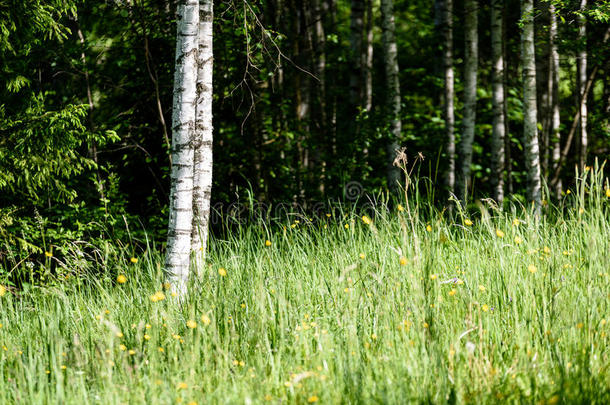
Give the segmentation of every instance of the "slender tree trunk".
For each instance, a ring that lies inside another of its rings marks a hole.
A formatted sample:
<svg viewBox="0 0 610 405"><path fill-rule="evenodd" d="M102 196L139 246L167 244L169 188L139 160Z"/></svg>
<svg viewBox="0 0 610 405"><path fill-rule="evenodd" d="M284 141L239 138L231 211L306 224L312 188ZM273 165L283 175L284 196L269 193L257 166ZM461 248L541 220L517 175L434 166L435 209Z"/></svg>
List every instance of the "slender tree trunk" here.
<svg viewBox="0 0 610 405"><path fill-rule="evenodd" d="M352 65L350 72L350 99L353 110L354 109L353 113L357 114L357 108L362 107L363 85L363 54L364 12L365 0L351 0L350 31L350 42Z"/></svg>
<svg viewBox="0 0 610 405"><path fill-rule="evenodd" d="M318 79L316 90L318 107L319 111L318 116L318 131L320 135L320 145L326 145L329 137L328 129L329 128L326 99L327 95L326 88L326 50L325 31L323 22L324 14L319 0L312 0L312 9L314 21L314 34L315 74ZM325 193L327 162L327 157L324 153L326 148L317 148L316 151L318 163L320 170L319 183L318 188L322 197Z"/></svg>
<svg viewBox="0 0 610 405"><path fill-rule="evenodd" d="M178 7L176 51L175 66L173 111L172 124L172 147L171 184L166 266L168 278L180 294L184 294L189 276L193 213L193 173L194 153L192 145L192 129L195 123L197 91L196 87L197 75L197 46L199 15L199 5L197 0L183 0Z"/></svg>
<svg viewBox="0 0 610 405"><path fill-rule="evenodd" d="M393 4L393 0L381 0L382 31L383 35L384 61L386 84L386 110L391 120L390 138L387 147L387 174L388 188L395 193L400 182L400 169L393 164L399 144L401 133L401 102L399 76L399 69L397 57L397 46L395 36L395 26Z"/></svg>
<svg viewBox="0 0 610 405"><path fill-rule="evenodd" d="M580 153L579 160L581 170L586 165L587 159L588 136L587 133L587 99L585 94L585 90L587 81L587 59L586 18L582 15L578 15L578 40L579 44L578 61L578 79L580 106ZM582 13L586 11L587 7L587 0L580 0L580 12Z"/></svg>
<svg viewBox="0 0 610 405"><path fill-rule="evenodd" d="M455 124L454 109L454 78L453 55L453 0L444 0L442 15L443 25L443 57L444 79L444 109L445 131L445 154L448 165L445 180L445 185L450 192L454 190L455 182L455 139L454 128Z"/></svg>
<svg viewBox="0 0 610 405"><path fill-rule="evenodd" d="M469 188L476 120L476 102L478 59L478 0L465 0L464 4L465 14L465 61L464 104L463 129L462 138L460 144L460 166L457 185L455 192L462 204L466 203L467 196Z"/></svg>
<svg viewBox="0 0 610 405"><path fill-rule="evenodd" d="M540 155L537 130L537 109L536 86L536 71L534 37L534 15L533 0L521 0L521 10L523 29L521 38L522 46L523 80L523 102L525 154L528 184L527 193L527 199L529 203L533 203L536 214L540 214L541 200L541 188Z"/></svg>
<svg viewBox="0 0 610 405"><path fill-rule="evenodd" d="M537 120L540 124L539 131L539 143L540 153L541 175L544 179L548 172L549 150L549 142L550 120L551 110L550 106L551 102L549 88L549 58L550 50L549 43L543 39L536 47L536 70L538 118ZM549 8L541 7L537 12L536 19L540 22L536 30L539 36L534 38L543 38L546 28L545 23Z"/></svg>
<svg viewBox="0 0 610 405"><path fill-rule="evenodd" d="M373 0L366 0L366 31L365 46L363 54L364 93L363 97L364 101L364 105L363 106L366 111L371 111L372 106L373 86L373 25L374 21L373 6Z"/></svg>
<svg viewBox="0 0 610 405"><path fill-rule="evenodd" d="M505 152L505 163L504 165L506 173L506 192L509 196L513 194L512 158L511 155L511 140L509 128L508 105L508 76L509 72L508 61L509 61L507 49L507 18L508 8L504 8L505 17L502 22L502 52L504 63L504 70L502 79L503 81L503 98L504 126L505 140L504 144Z"/></svg>
<svg viewBox="0 0 610 405"><path fill-rule="evenodd" d="M492 103L493 119L492 123L491 180L494 200L501 206L504 198L504 178L505 154L505 120L506 120L504 108L504 68L503 45L503 19L504 9L502 0L493 0L491 10L491 34L492 56Z"/></svg>
<svg viewBox="0 0 610 405"><path fill-rule="evenodd" d="M213 97L213 0L201 0L199 11L198 46L197 59L197 89L196 116L193 145L194 149L194 165L193 212L192 249L194 253L196 269L200 272L204 264L205 252L207 247L212 181L213 155L212 151L213 143L212 103Z"/></svg>
<svg viewBox="0 0 610 405"><path fill-rule="evenodd" d="M549 27L549 47L550 51L549 56L550 60L549 75L549 87L551 115L549 134L549 141L552 146L551 163L551 173L555 172L559 163L561 151L560 116L560 104L558 87L559 83L559 55L556 42L557 32L557 19L555 5L551 1L549 4L550 22ZM560 179L552 186L554 194L556 198L560 198L562 190L562 184Z"/></svg>

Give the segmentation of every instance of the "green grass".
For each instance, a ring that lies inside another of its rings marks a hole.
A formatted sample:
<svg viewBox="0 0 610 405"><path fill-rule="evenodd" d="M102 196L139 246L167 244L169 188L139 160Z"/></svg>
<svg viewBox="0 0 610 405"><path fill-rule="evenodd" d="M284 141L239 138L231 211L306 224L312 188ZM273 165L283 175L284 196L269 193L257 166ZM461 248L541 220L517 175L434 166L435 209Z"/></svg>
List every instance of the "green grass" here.
<svg viewBox="0 0 610 405"><path fill-rule="evenodd" d="M499 211L483 208L465 225L465 214L443 215L424 204L411 201L407 209L374 214L369 225L359 215L338 213L313 224L301 216L298 223L237 227L230 237L212 239L206 267L181 306L167 292L164 300L153 302L150 295L162 290L162 257L152 248L139 255L137 263L129 262L130 253L95 277L82 274L89 260L73 258L63 266L78 276L44 287L9 291L0 300L0 404L24 403L101 404L238 403L341 403L610 403L609 339L610 325L610 201L599 182L589 180L569 195L563 208L552 208L538 221L522 210ZM95 257L104 264L105 250L100 248ZM117 274L125 274L127 283L116 283ZM187 326L188 319L198 322L194 330ZM220 267L227 269L225 278L217 273Z"/></svg>

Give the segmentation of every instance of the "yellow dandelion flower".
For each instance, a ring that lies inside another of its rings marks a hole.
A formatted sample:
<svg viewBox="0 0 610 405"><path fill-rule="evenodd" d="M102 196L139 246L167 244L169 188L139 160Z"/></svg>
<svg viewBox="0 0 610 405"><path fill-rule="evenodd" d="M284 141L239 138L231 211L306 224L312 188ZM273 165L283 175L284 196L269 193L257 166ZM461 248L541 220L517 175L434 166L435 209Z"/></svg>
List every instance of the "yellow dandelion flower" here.
<svg viewBox="0 0 610 405"><path fill-rule="evenodd" d="M457 291L458 290L453 289L449 291L448 294L449 296L453 296L456 295Z"/></svg>
<svg viewBox="0 0 610 405"><path fill-rule="evenodd" d="M516 218L514 220L513 218L512 225L514 226L518 226L520 224L520 220Z"/></svg>
<svg viewBox="0 0 610 405"><path fill-rule="evenodd" d="M227 273L226 269L221 267L221 268L218 269L218 274L222 277L224 277L228 274Z"/></svg>
<svg viewBox="0 0 610 405"><path fill-rule="evenodd" d="M131 257L130 260L130 262L135 264L136 263L138 262L138 259L134 257Z"/></svg>
<svg viewBox="0 0 610 405"><path fill-rule="evenodd" d="M345 287L344 290L345 293L347 293L351 290L347 287Z"/></svg>
<svg viewBox="0 0 610 405"><path fill-rule="evenodd" d="M408 261L405 257L401 256L399 262L401 266L406 266Z"/></svg>
<svg viewBox="0 0 610 405"><path fill-rule="evenodd" d="M435 280L438 276L435 274L431 274L430 277L431 280Z"/></svg>
<svg viewBox="0 0 610 405"><path fill-rule="evenodd" d="M486 290L485 286L481 285L478 286L478 287L481 292L484 292Z"/></svg>
<svg viewBox="0 0 610 405"><path fill-rule="evenodd" d="M483 304L485 305L482 305L481 309L485 312L489 311L489 306L487 304Z"/></svg>
<svg viewBox="0 0 610 405"><path fill-rule="evenodd" d="M143 337L145 340L149 340L151 339L150 335L146 334L145 333Z"/></svg>
<svg viewBox="0 0 610 405"><path fill-rule="evenodd" d="M197 322L193 320L188 320L186 323L187 327L191 329L195 329L197 326Z"/></svg>
<svg viewBox="0 0 610 405"><path fill-rule="evenodd" d="M151 325L147 323L145 326L146 329L151 329L152 326Z"/></svg>
<svg viewBox="0 0 610 405"><path fill-rule="evenodd" d="M544 246L543 251L545 254L549 254L551 253L551 249L547 246Z"/></svg>
<svg viewBox="0 0 610 405"><path fill-rule="evenodd" d="M518 245L522 243L522 238L518 236L515 236L514 241L515 244Z"/></svg>
<svg viewBox="0 0 610 405"><path fill-rule="evenodd" d="M2 285L0 285L0 297L3 297L7 292L7 288Z"/></svg>
<svg viewBox="0 0 610 405"><path fill-rule="evenodd" d="M464 225L468 226L472 226L473 224L473 222L469 219L467 217L464 221Z"/></svg>
<svg viewBox="0 0 610 405"><path fill-rule="evenodd" d="M504 232L502 230L498 229L497 228L495 234L496 232L497 237L502 238L504 237Z"/></svg>
<svg viewBox="0 0 610 405"><path fill-rule="evenodd" d="M126 276L121 274L117 276L117 282L120 284L124 284L128 281L127 280Z"/></svg>
<svg viewBox="0 0 610 405"><path fill-rule="evenodd" d="M314 395L313 395L309 397L308 396L307 402L310 403L314 403L319 401L319 400L318 396Z"/></svg>
<svg viewBox="0 0 610 405"><path fill-rule="evenodd" d="M119 332L116 333L116 337L121 338L125 337L124 336L123 333L119 331Z"/></svg>
<svg viewBox="0 0 610 405"><path fill-rule="evenodd" d="M160 291L156 292L150 296L150 300L153 302L156 302L164 300L166 298L164 293Z"/></svg>
<svg viewBox="0 0 610 405"><path fill-rule="evenodd" d="M566 194L569 194L567 195L571 194L571 190L569 188L567 191L566 189Z"/></svg>
<svg viewBox="0 0 610 405"><path fill-rule="evenodd" d="M426 322L424 322L423 325L424 328L429 328L429 324Z"/></svg>
<svg viewBox="0 0 610 405"><path fill-rule="evenodd" d="M132 349L131 348L128 352L129 355L135 355L136 351Z"/></svg>
<svg viewBox="0 0 610 405"><path fill-rule="evenodd" d="M364 223L368 225L371 224L371 220L368 216L365 215L361 218L363 222Z"/></svg>
<svg viewBox="0 0 610 405"><path fill-rule="evenodd" d="M53 254L51 252L45 251L45 256L49 258L53 256Z"/></svg>
<svg viewBox="0 0 610 405"><path fill-rule="evenodd" d="M265 401L270 401L274 398L269 394L266 394L264 397ZM327 215L329 215L328 213Z"/></svg>
<svg viewBox="0 0 610 405"><path fill-rule="evenodd" d="M208 325L211 323L211 319L205 314L204 313L201 317L201 320L203 324L207 326Z"/></svg>
<svg viewBox="0 0 610 405"><path fill-rule="evenodd" d="M359 255L360 259L365 259L365 254L364 253L360 253Z"/></svg>
<svg viewBox="0 0 610 405"><path fill-rule="evenodd" d="M575 326L579 329L582 329L584 325L583 323L579 323Z"/></svg>
<svg viewBox="0 0 610 405"><path fill-rule="evenodd" d="M400 204L398 204L397 207L398 211L402 212L403 210L404 212L404 207Z"/></svg>
<svg viewBox="0 0 610 405"><path fill-rule="evenodd" d="M265 242L265 246L270 247L272 244L270 240L266 240Z"/></svg>
<svg viewBox="0 0 610 405"><path fill-rule="evenodd" d="M177 385L177 389L179 390L183 389L187 389L188 387L188 385L184 382L179 382Z"/></svg>
<svg viewBox="0 0 610 405"><path fill-rule="evenodd" d="M605 194L607 198L610 198L610 188L608 188L605 190Z"/></svg>
<svg viewBox="0 0 610 405"><path fill-rule="evenodd" d="M347 224L344 225L345 229L349 229L349 224L345 223Z"/></svg>
<svg viewBox="0 0 610 405"><path fill-rule="evenodd" d="M119 347L121 351L126 351L127 349L127 347L123 344L122 343Z"/></svg>
<svg viewBox="0 0 610 405"><path fill-rule="evenodd" d="M371 339L376 340L377 340L377 336L374 332L371 336Z"/></svg>
<svg viewBox="0 0 610 405"><path fill-rule="evenodd" d="M165 352L164 351L164 348L160 347L158 347L158 351L161 353Z"/></svg>
<svg viewBox="0 0 610 405"><path fill-rule="evenodd" d="M430 224L429 223L426 227L426 231L429 232L433 231L432 230L432 228Z"/></svg>
<svg viewBox="0 0 610 405"><path fill-rule="evenodd" d="M61 369L63 370L67 369L67 366L65 365L61 365Z"/></svg>
<svg viewBox="0 0 610 405"><path fill-rule="evenodd" d="M538 270L537 269L535 265L531 264L527 266L529 267L527 268L529 272L534 273Z"/></svg>

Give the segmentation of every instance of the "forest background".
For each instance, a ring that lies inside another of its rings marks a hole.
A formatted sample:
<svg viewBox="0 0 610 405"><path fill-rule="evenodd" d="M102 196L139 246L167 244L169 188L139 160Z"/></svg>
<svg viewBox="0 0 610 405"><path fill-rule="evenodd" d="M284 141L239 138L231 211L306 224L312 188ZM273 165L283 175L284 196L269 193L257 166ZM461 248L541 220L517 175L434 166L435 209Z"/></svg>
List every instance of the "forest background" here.
<svg viewBox="0 0 610 405"><path fill-rule="evenodd" d="M399 73L401 129L397 137L392 129L393 111L387 105L386 64L380 2L372 0L271 0L254 2L224 1L215 5L214 36L214 182L212 194L212 232L224 233L234 224L262 216L278 219L298 210L312 216L326 214L334 202L367 203L388 199L388 167L393 158L387 145L404 146L411 161L419 160L415 175L426 180L422 193L440 207L447 206L451 188L446 178L460 170L460 151L456 152L454 170L448 153L446 101L447 47L452 49L450 64L455 71L455 147L459 147L464 129L466 57L469 21L463 1L455 1L446 20L447 1L397 1L393 4ZM0 1L0 267L15 283L44 276L16 271L23 263L40 264L69 252L75 241L116 240L135 250L149 240L165 242L168 214L172 92L176 26L174 1ZM610 152L610 49L608 45L609 1L536 1L534 10L540 162L544 189L543 204L559 202L575 183L574 167L582 171ZM501 1L504 24L505 163L500 171L507 202L527 205L521 37L522 18L519 1ZM493 196L498 177L494 175L492 85L491 3L477 2L476 101L469 201ZM559 57L556 105L560 113L559 136L551 134L553 49ZM578 117L584 103L588 112L584 133ZM552 155L557 146L566 153L558 162ZM583 99L583 76L590 88Z"/></svg>

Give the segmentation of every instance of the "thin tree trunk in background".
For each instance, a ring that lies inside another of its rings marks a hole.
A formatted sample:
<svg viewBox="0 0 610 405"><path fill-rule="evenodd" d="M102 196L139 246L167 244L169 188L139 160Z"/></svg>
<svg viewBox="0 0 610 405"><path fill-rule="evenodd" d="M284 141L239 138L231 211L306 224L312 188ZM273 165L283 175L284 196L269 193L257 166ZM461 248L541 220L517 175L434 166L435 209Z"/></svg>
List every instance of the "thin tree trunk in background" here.
<svg viewBox="0 0 610 405"><path fill-rule="evenodd" d="M537 125L536 69L535 58L534 31L534 13L533 0L521 0L521 17L523 26L521 38L522 48L523 80L523 103L525 155L528 185L527 188L527 198L528 204L533 203L536 215L540 213L541 201L541 191L540 154L538 142Z"/></svg>
<svg viewBox="0 0 610 405"><path fill-rule="evenodd" d="M464 205L466 202L470 181L472 159L476 120L476 102L477 82L478 60L478 2L475 0L465 0L464 4L465 16L465 62L464 73L465 77L464 86L464 103L463 132L460 144L460 165L455 193Z"/></svg>
<svg viewBox="0 0 610 405"><path fill-rule="evenodd" d="M212 120L213 88L213 0L201 0L199 11L198 46L197 59L197 88L196 115L193 144L194 150L194 161L193 214L192 247L195 258L195 267L197 272L202 271L207 247L212 181L213 155L212 151L213 145L213 124Z"/></svg>
<svg viewBox="0 0 610 405"><path fill-rule="evenodd" d="M443 45L444 92L444 109L445 131L445 154L448 164L445 180L445 185L450 192L454 191L455 181L455 139L454 128L455 124L454 109L454 78L453 55L453 0L444 0L442 15Z"/></svg>
<svg viewBox="0 0 610 405"><path fill-rule="evenodd" d="M396 192L400 182L400 169L393 164L399 144L401 133L401 102L399 76L399 69L397 57L397 46L395 36L395 26L393 4L393 0L381 0L381 8L385 74L386 80L386 110L391 118L391 122L390 139L387 145L387 180L390 191Z"/></svg>
<svg viewBox="0 0 610 405"><path fill-rule="evenodd" d="M315 38L314 42L315 64L315 74L318 79L316 91L319 111L319 131L321 137L320 144L323 145L327 142L328 136L328 120L326 99L327 95L326 90L326 46L325 33L323 21L324 15L320 4L320 0L312 0L313 15L314 21L314 30ZM320 168L320 175L318 188L322 197L325 193L325 189L327 164L326 162L328 157L323 155L324 151L317 147L318 160L318 164Z"/></svg>
<svg viewBox="0 0 610 405"><path fill-rule="evenodd" d="M373 25L374 21L373 6L373 0L366 0L366 30L365 45L363 54L364 94L363 96L364 102L363 108L367 111L371 111L372 106L373 86Z"/></svg>
<svg viewBox="0 0 610 405"><path fill-rule="evenodd" d="M578 44L579 48L578 55L578 64L577 68L578 74L578 82L580 105L580 152L579 156L580 168L583 169L586 164L587 160L588 134L587 136L587 99L585 93L585 89L587 81L587 59L586 18L582 15L578 15ZM587 7L587 0L580 0L580 12L582 13L586 11Z"/></svg>
<svg viewBox="0 0 610 405"><path fill-rule="evenodd" d="M505 6L503 9L504 17L502 23L502 52L504 63L504 70L502 79L503 81L503 97L504 127L505 139L504 143L505 157L504 167L506 172L506 192L509 196L513 194L513 180L512 169L511 146L511 140L509 128L508 103L508 62L509 60L507 50L507 14L508 10Z"/></svg>
<svg viewBox="0 0 610 405"><path fill-rule="evenodd" d="M551 163L550 162L551 174L557 170L560 158L561 150L560 117L559 82L559 55L556 42L557 34L557 19L555 6L551 1L549 4L550 22L549 27L549 47L550 51L549 56L550 60L549 67L549 87L551 115L549 134L549 142L552 146ZM561 178L554 185L550 185L556 198L560 198L562 190Z"/></svg>
<svg viewBox="0 0 610 405"><path fill-rule="evenodd" d="M492 57L492 109L493 119L492 123L491 180L494 200L501 206L504 198L504 178L505 154L505 119L506 121L504 106L505 102L504 75L503 39L503 17L504 9L502 0L493 0L491 10L491 35Z"/></svg>
<svg viewBox="0 0 610 405"><path fill-rule="evenodd" d="M176 51L174 85L172 127L172 147L171 184L167 249L165 265L168 279L181 295L185 293L190 270L190 260L193 214L193 174L194 152L192 146L192 129L195 123L197 91L196 87L197 75L197 46L199 14L199 5L197 0L184 0L178 7Z"/></svg>
<svg viewBox="0 0 610 405"><path fill-rule="evenodd" d="M548 41L544 40L545 29L546 29L545 23L549 11L547 7L541 7L537 11L536 20L539 21L537 30L542 39L536 47L536 71L538 116L537 120L540 125L539 138L541 173L542 179L546 176L548 171L549 149L549 139L550 117L551 116L549 84L549 59L550 49Z"/></svg>
<svg viewBox="0 0 610 405"><path fill-rule="evenodd" d="M363 83L363 56L364 10L364 0L351 0L350 31L350 42L352 66L350 72L350 101L353 109L353 113L357 115L357 108L362 107Z"/></svg>

